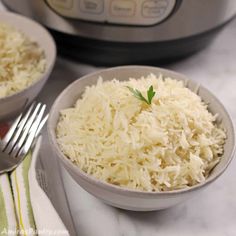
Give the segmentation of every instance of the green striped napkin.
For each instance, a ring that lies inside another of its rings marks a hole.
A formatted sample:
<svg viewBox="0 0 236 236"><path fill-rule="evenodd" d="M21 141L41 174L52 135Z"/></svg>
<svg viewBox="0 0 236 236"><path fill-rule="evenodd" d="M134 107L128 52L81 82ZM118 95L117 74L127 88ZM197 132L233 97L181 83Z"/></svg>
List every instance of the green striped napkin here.
<svg viewBox="0 0 236 236"><path fill-rule="evenodd" d="M15 205L17 219L19 224L18 226L21 233L21 235L33 235L36 229L34 219L31 203L30 198L29 187L28 174L30 166L31 160L31 153L29 153L25 158L24 160L10 175Z"/></svg>
<svg viewBox="0 0 236 236"><path fill-rule="evenodd" d="M4 235L9 236L29 236L33 235L44 236L56 235L61 236L69 236L69 233L56 211L47 195L39 184L37 176L41 173L37 169L36 165L41 144L41 136L37 142L33 150L26 156L24 160L14 171L9 174L0 175L0 236ZM0 137L3 137L6 132L8 127L6 125L2 126L0 125Z"/></svg>
<svg viewBox="0 0 236 236"><path fill-rule="evenodd" d="M31 151L25 158L23 162L10 174L4 174L0 175L0 235L21 235L26 236L31 235L35 235L36 230L32 208L30 198L28 176L28 174L31 162ZM0 137L3 137L9 128L8 124L0 124Z"/></svg>
<svg viewBox="0 0 236 236"><path fill-rule="evenodd" d="M14 204L12 194L9 177L8 174L2 174L4 175L0 175L0 235L10 235L9 232L12 232L11 236L12 235L16 235L17 226L17 222L15 213L14 208Z"/></svg>
<svg viewBox="0 0 236 236"><path fill-rule="evenodd" d="M0 175L0 235L8 235L10 231L12 235L16 235L17 225L17 221L14 208L14 204L11 187L10 180L8 174L4 174ZM9 128L9 127L8 123L1 123L0 126L0 138L4 136Z"/></svg>
<svg viewBox="0 0 236 236"><path fill-rule="evenodd" d="M31 153L29 153L24 160L10 175L4 174L0 176L0 235L17 235L17 233L24 236L35 235L36 230L32 208L30 198L29 188L28 175L29 170L31 161Z"/></svg>

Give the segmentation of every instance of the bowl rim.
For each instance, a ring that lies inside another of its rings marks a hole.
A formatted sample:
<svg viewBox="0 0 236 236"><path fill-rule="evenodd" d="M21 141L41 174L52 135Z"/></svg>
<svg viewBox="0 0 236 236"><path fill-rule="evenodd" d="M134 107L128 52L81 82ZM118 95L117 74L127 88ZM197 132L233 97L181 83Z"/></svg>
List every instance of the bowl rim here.
<svg viewBox="0 0 236 236"><path fill-rule="evenodd" d="M57 50L55 41L52 36L46 28L37 22L31 19L16 13L6 11L2 11L0 17L0 23L6 24L12 26L17 30L21 31L14 24L10 23L9 24L7 20L6 21L3 20L7 19L12 19L23 21L27 21L31 24L43 31L44 35L45 38L52 49L53 55L52 53L52 58L49 62L46 58L46 68L42 75L35 81L27 87L22 90L19 91L7 96L0 98L0 103L4 102L9 99L13 99L22 94L28 91L33 87L40 83L47 75L51 73L52 70L56 60ZM23 32L27 37L31 38L32 37L24 32ZM2 16L6 19L2 20L1 21L1 17ZM39 41L35 40L33 41L36 41L39 45Z"/></svg>
<svg viewBox="0 0 236 236"><path fill-rule="evenodd" d="M132 65L127 66L119 66L106 69L99 70L80 77L76 80L68 85L59 95L54 102L52 106L50 111L49 116L47 127L49 142L52 148L56 153L56 154L65 165L68 172L71 175L67 168L73 169L73 173L75 173L84 180L108 191L111 191L119 194L132 196L137 194L141 197L145 198L148 196L152 196L154 197L158 195L170 197L187 193L197 190L208 185L217 179L227 168L232 160L234 156L236 147L235 138L235 134L234 125L232 119L230 115L221 102L211 91L207 89L203 86L199 84L199 88L200 87L209 93L211 97L215 100L222 109L223 113L227 116L231 127L233 142L231 150L230 156L226 163L218 172L215 177L210 179L208 178L203 182L187 188L167 191L159 192L144 191L140 190L131 189L124 187L117 186L98 179L93 176L86 173L82 171L79 167L72 163L67 156L63 154L58 145L55 137L55 131L52 124L54 120L54 111L56 106L67 93L70 88L75 86L79 81L88 79L90 77L95 76L107 71L123 69L132 69L143 68L158 71L163 74L165 73L174 75L178 76L178 80L184 81L185 79L189 80L190 79L183 74L170 70L157 67L150 66ZM191 80L192 82L197 84L196 81Z"/></svg>

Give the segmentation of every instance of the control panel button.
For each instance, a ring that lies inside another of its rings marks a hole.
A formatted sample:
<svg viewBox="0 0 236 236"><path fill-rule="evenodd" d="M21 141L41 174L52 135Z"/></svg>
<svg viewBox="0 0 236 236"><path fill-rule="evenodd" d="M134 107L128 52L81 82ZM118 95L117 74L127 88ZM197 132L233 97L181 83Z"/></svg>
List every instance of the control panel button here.
<svg viewBox="0 0 236 236"><path fill-rule="evenodd" d="M136 5L134 1L132 0L112 0L111 3L110 8L110 12L111 16L122 17L127 17L134 16L135 14L135 9Z"/></svg>
<svg viewBox="0 0 236 236"><path fill-rule="evenodd" d="M142 13L143 17L150 18L158 18L163 16L168 8L168 4L169 4L167 0L147 0L143 2L142 7Z"/></svg>
<svg viewBox="0 0 236 236"><path fill-rule="evenodd" d="M80 5L79 3L80 9L83 12L94 14L99 14L103 12L104 10L104 0L80 0Z"/></svg>
<svg viewBox="0 0 236 236"><path fill-rule="evenodd" d="M73 5L73 0L53 0L51 1L54 6L64 9L71 9Z"/></svg>
<svg viewBox="0 0 236 236"><path fill-rule="evenodd" d="M84 20L94 22L106 22L111 24L134 25L145 26L149 26L160 23L168 17L174 9L176 4L176 0L46 0L51 7L54 11L62 17L68 17L72 19L79 20Z"/></svg>

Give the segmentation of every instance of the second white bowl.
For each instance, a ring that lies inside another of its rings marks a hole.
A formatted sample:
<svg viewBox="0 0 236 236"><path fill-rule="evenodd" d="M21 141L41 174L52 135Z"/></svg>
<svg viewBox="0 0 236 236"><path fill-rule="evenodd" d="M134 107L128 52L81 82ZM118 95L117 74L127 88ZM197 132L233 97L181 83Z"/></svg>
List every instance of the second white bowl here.
<svg viewBox="0 0 236 236"><path fill-rule="evenodd" d="M43 75L34 83L27 88L10 96L5 97L0 99L0 120L11 118L21 111L25 103L31 103L39 93L43 87L52 71L53 67L55 63L56 55L56 48L55 43L52 37L44 27L34 21L20 15L8 12L1 12L0 17L0 22L14 27L18 30L22 32L32 40L38 43L39 47L43 48L46 58L46 69Z"/></svg>

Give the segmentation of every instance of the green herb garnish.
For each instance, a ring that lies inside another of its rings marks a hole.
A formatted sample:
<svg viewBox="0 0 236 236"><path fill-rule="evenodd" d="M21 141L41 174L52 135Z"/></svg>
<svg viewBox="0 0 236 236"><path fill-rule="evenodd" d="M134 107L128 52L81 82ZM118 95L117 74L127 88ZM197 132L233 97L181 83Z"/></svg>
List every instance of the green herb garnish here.
<svg viewBox="0 0 236 236"><path fill-rule="evenodd" d="M147 99L144 97L140 91L129 86L126 87L131 91L129 92L132 92L134 96L135 97L140 100L145 102L150 105L154 96L155 96L155 93L153 89L153 85L152 87L151 85L147 91Z"/></svg>

